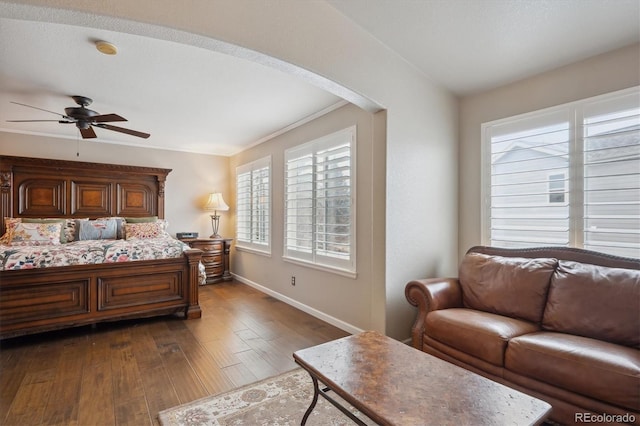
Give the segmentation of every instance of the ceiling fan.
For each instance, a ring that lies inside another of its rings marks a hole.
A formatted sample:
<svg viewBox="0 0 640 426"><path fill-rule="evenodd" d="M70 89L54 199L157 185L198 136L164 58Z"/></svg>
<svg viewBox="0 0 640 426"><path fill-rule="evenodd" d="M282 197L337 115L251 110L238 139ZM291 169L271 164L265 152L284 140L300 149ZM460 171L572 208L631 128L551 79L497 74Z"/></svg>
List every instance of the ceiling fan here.
<svg viewBox="0 0 640 426"><path fill-rule="evenodd" d="M75 124L84 139L93 138L98 137L92 127L92 126L127 134L142 138L148 138L150 134L107 124L105 123L114 122L127 121L128 120L116 114L101 114L87 108L94 100L83 96L70 96L80 107L71 107L65 108L65 114L63 114L24 104L12 101L11 103L59 115L64 119L62 120L6 120L9 122L46 122L50 121L65 124Z"/></svg>

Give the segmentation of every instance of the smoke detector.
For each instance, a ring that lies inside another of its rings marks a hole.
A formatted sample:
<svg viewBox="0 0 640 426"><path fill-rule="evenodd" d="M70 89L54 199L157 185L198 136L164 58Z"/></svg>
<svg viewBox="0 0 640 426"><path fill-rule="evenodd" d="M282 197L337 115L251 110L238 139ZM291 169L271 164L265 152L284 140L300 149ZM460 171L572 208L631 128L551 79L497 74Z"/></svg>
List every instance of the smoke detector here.
<svg viewBox="0 0 640 426"><path fill-rule="evenodd" d="M104 41L96 41L95 44L98 51L106 55L115 55L117 52L117 48L114 44Z"/></svg>

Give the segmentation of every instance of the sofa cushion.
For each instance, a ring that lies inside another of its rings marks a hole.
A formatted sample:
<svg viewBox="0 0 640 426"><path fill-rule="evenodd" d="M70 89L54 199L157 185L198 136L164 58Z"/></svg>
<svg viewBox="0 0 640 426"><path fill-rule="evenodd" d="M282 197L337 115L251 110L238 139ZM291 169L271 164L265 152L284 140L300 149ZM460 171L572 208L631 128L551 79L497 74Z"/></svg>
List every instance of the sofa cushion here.
<svg viewBox="0 0 640 426"><path fill-rule="evenodd" d="M542 317L551 277L557 264L557 260L552 258L539 258L531 259L523 258L494 256L478 253L468 253L462 261L459 272L459 278L462 290L464 305L474 309L522 319L539 323Z"/></svg>
<svg viewBox="0 0 640 426"><path fill-rule="evenodd" d="M434 339L458 350L481 359L492 364L502 367L504 363L504 354L507 343L513 337L540 330L538 325L530 322L480 311L464 308L453 308L430 312L427 316L425 324L425 334Z"/></svg>
<svg viewBox="0 0 640 426"><path fill-rule="evenodd" d="M569 261L560 261L556 272L552 277L547 304L543 318L543 329L578 335L634 347L640 349L640 270L613 268Z"/></svg>
<svg viewBox="0 0 640 426"><path fill-rule="evenodd" d="M529 377L548 384L631 410L640 410L640 352L636 349L584 337L552 332L538 332L516 337L509 341L505 357L505 369Z"/></svg>

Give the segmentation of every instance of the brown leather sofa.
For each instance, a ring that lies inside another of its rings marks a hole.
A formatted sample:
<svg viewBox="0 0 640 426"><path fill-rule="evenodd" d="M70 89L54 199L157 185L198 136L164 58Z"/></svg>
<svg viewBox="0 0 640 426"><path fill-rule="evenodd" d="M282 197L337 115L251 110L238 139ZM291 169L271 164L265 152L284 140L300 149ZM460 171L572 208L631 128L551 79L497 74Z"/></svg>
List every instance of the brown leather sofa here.
<svg viewBox="0 0 640 426"><path fill-rule="evenodd" d="M553 406L550 420L563 424L605 423L626 422L640 424L640 260L612 256L584 250L567 248L504 249L492 247L474 247L468 251L460 265L458 278L421 279L409 282L404 290L408 301L419 309L412 330L412 344L416 348L546 401Z"/></svg>

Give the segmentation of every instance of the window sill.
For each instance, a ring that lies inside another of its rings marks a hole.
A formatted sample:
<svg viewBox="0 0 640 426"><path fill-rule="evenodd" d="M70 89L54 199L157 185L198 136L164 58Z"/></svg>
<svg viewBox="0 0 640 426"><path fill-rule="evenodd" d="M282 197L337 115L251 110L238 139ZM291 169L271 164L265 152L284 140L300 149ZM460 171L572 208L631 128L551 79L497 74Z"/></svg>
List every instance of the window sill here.
<svg viewBox="0 0 640 426"><path fill-rule="evenodd" d="M267 257L271 257L271 252L269 251L260 250L253 248L242 246L236 244L236 247L235 247L237 251L242 251L250 253Z"/></svg>
<svg viewBox="0 0 640 426"><path fill-rule="evenodd" d="M327 272L339 275L353 279L357 279L357 272L343 269L326 265L322 265L298 259L289 257L283 256L283 261L287 262L310 268Z"/></svg>

